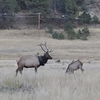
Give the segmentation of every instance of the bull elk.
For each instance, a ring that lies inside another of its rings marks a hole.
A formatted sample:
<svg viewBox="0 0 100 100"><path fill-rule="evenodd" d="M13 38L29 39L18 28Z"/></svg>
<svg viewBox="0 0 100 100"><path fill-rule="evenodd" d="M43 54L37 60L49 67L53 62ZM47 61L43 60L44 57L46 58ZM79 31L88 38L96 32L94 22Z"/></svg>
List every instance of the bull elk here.
<svg viewBox="0 0 100 100"><path fill-rule="evenodd" d="M80 69L81 69L82 73L84 71L83 67L82 69L83 63L79 60L75 61L73 61L69 64L67 68L66 73L68 72L69 73L73 73L74 75L74 71Z"/></svg>
<svg viewBox="0 0 100 100"><path fill-rule="evenodd" d="M52 59L52 57L49 54L50 52L52 52L51 50L48 50L47 46L46 46L46 41L45 44L42 44L42 43L39 45L44 52L44 55L43 56L33 56L33 55L26 55L26 56L23 56L19 59L19 61L17 62L18 68L16 69L16 77L18 73L19 70L20 74L22 74L23 69L25 67L25 68L35 68L35 72L37 72L37 69L38 67L43 66L47 63L48 59ZM45 49L43 48L44 45ZM45 50L46 49L46 50Z"/></svg>

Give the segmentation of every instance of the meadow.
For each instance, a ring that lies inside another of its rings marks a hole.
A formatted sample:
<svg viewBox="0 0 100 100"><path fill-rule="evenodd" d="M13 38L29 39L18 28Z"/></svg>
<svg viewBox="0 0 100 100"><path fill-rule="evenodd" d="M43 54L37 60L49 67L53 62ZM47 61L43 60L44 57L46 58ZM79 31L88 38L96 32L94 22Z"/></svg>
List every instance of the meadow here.
<svg viewBox="0 0 100 100"><path fill-rule="evenodd" d="M86 70L82 74L80 70L76 71L74 75L69 74L65 73L67 66L70 61L63 61L59 64L54 61L50 61L47 65L38 69L38 73L36 74L34 71L34 69L24 69L23 71L23 75L18 74L18 75L16 78L15 75L16 65L14 60L9 62L13 62L12 64L10 63L11 67L4 67L0 68L0 100L67 100L65 99L72 100L98 100L100 97L100 69L98 68L91 68L91 66L94 67L95 65L99 66L100 62L93 62L89 63L85 61L85 63L83 67ZM13 64L14 62L15 66L13 66ZM7 60L6 62L8 62Z"/></svg>
<svg viewBox="0 0 100 100"><path fill-rule="evenodd" d="M0 30L0 100L99 100L100 96L100 66L100 50L99 52L100 44L100 40L99 29L90 29L91 33L87 41L77 40L71 40L73 41L67 40L58 40L52 39L51 35L44 32L46 31L42 30L39 32L36 30ZM17 69L17 65L16 63L21 56L24 55L34 55L38 53L41 55L44 53L38 45L40 43L45 43L43 42L47 42L47 44L48 48L53 50L54 51L50 54L53 58L54 59L50 61L44 66L40 66L42 67L38 68L38 73L36 74L34 70L35 69L24 69L23 71L23 75L18 74L17 78L16 76L15 78L15 70ZM80 70L76 71L74 75L72 74L66 74L65 72L68 65L72 60L77 60L75 59L80 59L83 63L84 72L83 74ZM57 60L59 59L61 60L60 64L55 61ZM61 31L63 30L58 30Z"/></svg>

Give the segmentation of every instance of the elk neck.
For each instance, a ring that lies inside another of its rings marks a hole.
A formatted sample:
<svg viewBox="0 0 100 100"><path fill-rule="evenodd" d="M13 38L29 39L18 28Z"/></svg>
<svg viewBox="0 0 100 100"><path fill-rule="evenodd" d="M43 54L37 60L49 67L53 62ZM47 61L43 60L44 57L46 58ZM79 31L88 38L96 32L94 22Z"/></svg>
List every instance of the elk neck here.
<svg viewBox="0 0 100 100"><path fill-rule="evenodd" d="M44 56L46 55L42 56L39 56L39 59L40 65L44 66L45 62L46 64L48 60L49 59Z"/></svg>

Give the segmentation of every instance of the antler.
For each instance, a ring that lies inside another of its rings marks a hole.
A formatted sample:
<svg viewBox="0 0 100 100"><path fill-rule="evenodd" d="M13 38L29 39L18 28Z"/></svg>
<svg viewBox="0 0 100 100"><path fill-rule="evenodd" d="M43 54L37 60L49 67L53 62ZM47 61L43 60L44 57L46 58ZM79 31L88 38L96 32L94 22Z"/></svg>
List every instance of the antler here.
<svg viewBox="0 0 100 100"><path fill-rule="evenodd" d="M44 52L46 52L42 46L44 44L40 43L40 45L39 45Z"/></svg>
<svg viewBox="0 0 100 100"><path fill-rule="evenodd" d="M52 52L52 50L48 50L47 46L46 46L46 41L45 44L42 44L41 42L39 46L41 47L41 48L44 52L48 52L49 53L49 52ZM42 47L42 45L45 46L46 50ZM47 51L46 50L47 50Z"/></svg>

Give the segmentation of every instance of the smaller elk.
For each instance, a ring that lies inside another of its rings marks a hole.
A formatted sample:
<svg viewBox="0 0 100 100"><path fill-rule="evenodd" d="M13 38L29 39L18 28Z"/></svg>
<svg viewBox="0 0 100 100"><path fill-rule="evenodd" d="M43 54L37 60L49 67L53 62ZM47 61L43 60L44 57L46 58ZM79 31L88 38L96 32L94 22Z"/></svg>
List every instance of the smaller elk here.
<svg viewBox="0 0 100 100"><path fill-rule="evenodd" d="M83 73L84 69L82 68L83 64L80 60L76 60L78 61L73 61L69 64L67 69L66 72L67 73L68 72L69 73L73 73L74 75L74 71L80 69Z"/></svg>
<svg viewBox="0 0 100 100"><path fill-rule="evenodd" d="M33 56L33 55L26 55L26 56L22 56L19 60L19 61L17 62L18 68L16 69L16 77L18 73L18 70L22 74L23 68L25 67L25 68L35 68L35 72L37 72L37 68L40 67L41 65L44 66L47 63L48 59L52 59L52 57L48 54L53 51L48 50L47 46L46 46L46 41L45 44L42 44L42 43L39 45L41 48L45 52L43 56ZM45 49L43 48L44 45ZM45 49L47 49L45 50ZM47 51L46 50L47 50Z"/></svg>

